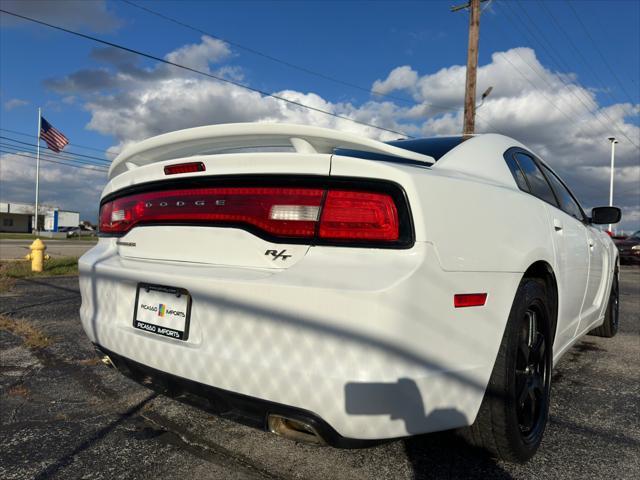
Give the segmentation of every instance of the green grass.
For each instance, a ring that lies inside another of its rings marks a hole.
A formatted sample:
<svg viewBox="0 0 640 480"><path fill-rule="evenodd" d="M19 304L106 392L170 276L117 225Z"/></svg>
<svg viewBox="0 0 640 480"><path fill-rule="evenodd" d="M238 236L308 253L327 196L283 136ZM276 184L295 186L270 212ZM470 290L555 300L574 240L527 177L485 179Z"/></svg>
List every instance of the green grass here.
<svg viewBox="0 0 640 480"><path fill-rule="evenodd" d="M61 257L45 260L44 268L44 272L36 273L31 271L31 262L26 260L10 261L4 261L0 262L0 286L3 278L11 279L33 277L43 277L65 275L78 275L78 257Z"/></svg>
<svg viewBox="0 0 640 480"><path fill-rule="evenodd" d="M32 234L24 233L18 233L0 232L0 239L19 239L34 240L37 238L41 238L44 242L50 241L63 240L78 241L82 241L97 242L97 236L77 236L62 238L57 238L51 239L47 237L43 236L37 236Z"/></svg>
<svg viewBox="0 0 640 480"><path fill-rule="evenodd" d="M26 233L13 233L4 232L0 233L0 239L33 239L37 238L34 235Z"/></svg>

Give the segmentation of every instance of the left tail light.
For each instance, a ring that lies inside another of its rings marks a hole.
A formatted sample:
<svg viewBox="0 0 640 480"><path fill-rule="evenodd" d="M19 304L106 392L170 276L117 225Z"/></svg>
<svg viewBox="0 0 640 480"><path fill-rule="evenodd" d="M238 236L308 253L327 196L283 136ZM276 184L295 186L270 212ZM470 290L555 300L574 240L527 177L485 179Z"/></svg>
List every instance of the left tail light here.
<svg viewBox="0 0 640 480"><path fill-rule="evenodd" d="M183 223L214 224L227 224L250 227L275 236L296 237L312 237L314 233L323 193L320 189L274 188L259 188L209 188L170 190L137 194L116 199L103 205L100 216L100 228L103 233L125 233L137 225Z"/></svg>
<svg viewBox="0 0 640 480"><path fill-rule="evenodd" d="M274 241L295 240L321 244L371 244L393 246L406 246L412 238L410 223L406 201L399 201L397 196L387 192L359 190L344 188L238 187L208 187L177 189L140 193L121 197L104 203L100 211L100 230L102 234L121 235L139 225L218 225L242 228Z"/></svg>

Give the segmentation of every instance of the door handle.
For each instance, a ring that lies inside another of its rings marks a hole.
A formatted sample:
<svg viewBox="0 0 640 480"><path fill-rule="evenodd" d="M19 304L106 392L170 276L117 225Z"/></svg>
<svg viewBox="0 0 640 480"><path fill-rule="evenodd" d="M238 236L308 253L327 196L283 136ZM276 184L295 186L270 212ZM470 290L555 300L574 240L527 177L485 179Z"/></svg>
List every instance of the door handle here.
<svg viewBox="0 0 640 480"><path fill-rule="evenodd" d="M594 247L594 240L590 238L589 237L588 244L589 242L589 246L592 250Z"/></svg>
<svg viewBox="0 0 640 480"><path fill-rule="evenodd" d="M554 228L556 232L559 232L563 230L562 222L559 220L555 218L554 218L553 222Z"/></svg>

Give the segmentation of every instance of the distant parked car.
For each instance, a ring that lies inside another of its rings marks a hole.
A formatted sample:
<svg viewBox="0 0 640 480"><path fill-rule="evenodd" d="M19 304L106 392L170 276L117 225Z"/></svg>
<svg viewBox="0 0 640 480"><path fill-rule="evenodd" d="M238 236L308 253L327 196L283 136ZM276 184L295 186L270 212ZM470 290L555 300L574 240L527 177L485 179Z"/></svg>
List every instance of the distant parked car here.
<svg viewBox="0 0 640 480"><path fill-rule="evenodd" d="M98 233L95 230L89 229L83 225L79 225L81 226L70 228L67 231L67 237L87 237L94 236Z"/></svg>
<svg viewBox="0 0 640 480"><path fill-rule="evenodd" d="M619 253L620 263L625 264L640 264L640 230L623 239L614 239L614 242L618 249Z"/></svg>

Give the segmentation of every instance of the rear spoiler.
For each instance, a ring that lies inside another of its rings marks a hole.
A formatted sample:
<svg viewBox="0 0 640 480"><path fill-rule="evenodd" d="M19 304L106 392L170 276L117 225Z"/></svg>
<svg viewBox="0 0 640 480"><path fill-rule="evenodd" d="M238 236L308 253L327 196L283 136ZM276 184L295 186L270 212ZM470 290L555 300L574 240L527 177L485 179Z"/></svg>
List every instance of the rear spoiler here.
<svg viewBox="0 0 640 480"><path fill-rule="evenodd" d="M237 123L206 126L176 131L146 139L127 148L114 159L109 170L109 178L111 179L126 171L145 165L161 161L198 155L210 155L241 148L276 147L293 147L297 153L333 153L334 149L339 148L363 151L420 161L430 164L436 162L432 157L357 135L319 127L285 124L251 123Z"/></svg>

